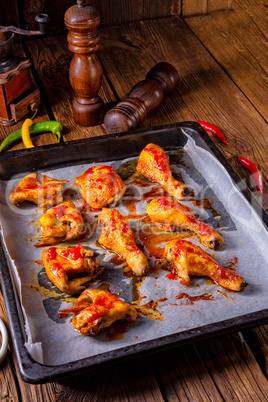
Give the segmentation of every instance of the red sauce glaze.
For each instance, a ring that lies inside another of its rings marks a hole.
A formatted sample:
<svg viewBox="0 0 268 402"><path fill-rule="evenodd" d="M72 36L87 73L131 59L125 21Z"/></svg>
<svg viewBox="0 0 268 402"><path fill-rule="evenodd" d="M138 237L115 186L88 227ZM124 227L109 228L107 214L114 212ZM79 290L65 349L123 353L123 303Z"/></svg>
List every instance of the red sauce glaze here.
<svg viewBox="0 0 268 402"><path fill-rule="evenodd" d="M63 217L63 216L67 214L69 207L68 207L65 205L59 205L54 209L55 211L55 216L59 219Z"/></svg>
<svg viewBox="0 0 268 402"><path fill-rule="evenodd" d="M96 177L94 181L99 184L103 184L104 180L104 178L98 177Z"/></svg>
<svg viewBox="0 0 268 402"><path fill-rule="evenodd" d="M121 215L120 217L120 221L122 228L123 229L121 229L123 233L127 233L131 232L131 228L128 222L124 220L124 219Z"/></svg>
<svg viewBox="0 0 268 402"><path fill-rule="evenodd" d="M49 262L57 258L56 247L51 247L47 250L47 254L46 257L48 262Z"/></svg>
<svg viewBox="0 0 268 402"><path fill-rule="evenodd" d="M167 278L171 280L173 280L177 279L176 270L174 267L173 269L170 273L166 275L166 279Z"/></svg>
<svg viewBox="0 0 268 402"><path fill-rule="evenodd" d="M93 321L97 320L106 314L108 310L112 308L114 303L115 302L120 300L117 296L110 294L106 294L108 295L98 295L92 304L89 306L90 322L95 322ZM104 307L104 310L103 308L99 307Z"/></svg>
<svg viewBox="0 0 268 402"><path fill-rule="evenodd" d="M230 275L230 271L229 273L228 271L223 269L217 264L216 266L217 272L218 275L212 275L210 276L215 277L217 276L217 279L225 279L225 280L229 279Z"/></svg>
<svg viewBox="0 0 268 402"><path fill-rule="evenodd" d="M18 186L18 188L21 188L27 190L36 189L38 187L38 183L36 179L37 178L27 178L27 179L24 183L23 185L23 182L21 186Z"/></svg>
<svg viewBox="0 0 268 402"><path fill-rule="evenodd" d="M233 271L225 268L222 268L218 263L216 266L217 272L211 275L212 279L219 281L220 280L230 280L234 281L239 280L239 275L234 273Z"/></svg>
<svg viewBox="0 0 268 402"><path fill-rule="evenodd" d="M164 197L159 197L157 200L158 204L160 205L161 209L169 209L174 207L175 209L177 205L176 205L175 201L174 201L170 198L166 197L162 196Z"/></svg>
<svg viewBox="0 0 268 402"><path fill-rule="evenodd" d="M195 221L191 223L196 229L201 236L205 236L206 235L208 236L216 232L215 229L206 224L202 222Z"/></svg>
<svg viewBox="0 0 268 402"><path fill-rule="evenodd" d="M105 314L106 310L100 309L96 306L92 304L89 308L90 317L91 318L87 320L92 323L97 320L98 320Z"/></svg>
<svg viewBox="0 0 268 402"><path fill-rule="evenodd" d="M89 174L87 175L93 174L100 171L103 175L110 175L114 174L114 170L111 166L101 165L99 166L94 166L90 168L86 171L85 170L85 174Z"/></svg>
<svg viewBox="0 0 268 402"><path fill-rule="evenodd" d="M83 255L81 253L81 244L77 244L75 247L66 249L67 250L62 250L61 255L63 257L67 259L70 259L74 261L78 260L78 259L83 257Z"/></svg>
<svg viewBox="0 0 268 402"><path fill-rule="evenodd" d="M60 278L67 273L66 272L61 266L59 263L58 263L55 262L50 265L50 270L54 277L56 278Z"/></svg>
<svg viewBox="0 0 268 402"><path fill-rule="evenodd" d="M107 309L109 309L113 307L114 302L119 301L119 299L117 296L110 294L106 295L101 295L97 296L95 300L94 301L94 305L99 305L104 307Z"/></svg>
<svg viewBox="0 0 268 402"><path fill-rule="evenodd" d="M179 240L175 243L174 248L174 257L176 258L180 258L181 256L181 252L184 250L186 253L198 255L200 258L204 258L208 260L209 261L215 261L208 255L204 255L204 254L203 250L198 247L196 247L194 248L190 242L184 240Z"/></svg>
<svg viewBox="0 0 268 402"><path fill-rule="evenodd" d="M174 248L174 257L176 258L180 258L181 254L181 246L182 242L179 240L175 243Z"/></svg>
<svg viewBox="0 0 268 402"><path fill-rule="evenodd" d="M128 223L129 222L125 222L123 216L116 211L118 210L112 210L110 217L110 222L111 230L116 230L117 228L116 222L117 224L117 221L120 226L121 224L121 229L123 233L128 233L130 230L131 229Z"/></svg>
<svg viewBox="0 0 268 402"><path fill-rule="evenodd" d="M193 223L197 222L195 218L194 217L193 212L189 207L182 204L168 197L163 196L163 197L158 198L157 201L159 205L162 210L166 210L169 209L174 208L180 213L186 214L185 215L190 223L195 224Z"/></svg>
<svg viewBox="0 0 268 402"><path fill-rule="evenodd" d="M110 217L110 222L111 228L112 230L116 230L116 210L112 210Z"/></svg>
<svg viewBox="0 0 268 402"><path fill-rule="evenodd" d="M44 188L40 186L40 187L36 185L27 185L27 187L24 187L21 189L26 190L34 190L38 189L38 187L43 189Z"/></svg>
<svg viewBox="0 0 268 402"><path fill-rule="evenodd" d="M144 151L146 151L150 153L153 157L155 161L156 166L161 172L166 173L168 170L169 172L169 156L165 153L157 149L153 148L144 148Z"/></svg>
<svg viewBox="0 0 268 402"><path fill-rule="evenodd" d="M65 318L70 314L66 312L67 313L64 312L60 312L62 313L58 314L58 317L61 318Z"/></svg>
<svg viewBox="0 0 268 402"><path fill-rule="evenodd" d="M55 189L59 186L61 185L54 183L47 183L49 184L44 184L42 185L38 184L34 184L26 185L28 186L22 189L28 190L32 190L36 189L39 190L43 190L51 188L54 189L55 187Z"/></svg>
<svg viewBox="0 0 268 402"><path fill-rule="evenodd" d="M128 224L124 222L122 228L122 232L124 233L128 233L129 229L129 225Z"/></svg>
<svg viewBox="0 0 268 402"><path fill-rule="evenodd" d="M68 217L75 221L79 223L83 220L82 219L81 215L79 211L72 209L74 210L70 210L68 213Z"/></svg>
<svg viewBox="0 0 268 402"><path fill-rule="evenodd" d="M94 187L98 189L98 190L102 190L103 189L103 185L105 180L104 178L96 177L97 178L92 178L92 180L90 180L90 183L94 185Z"/></svg>
<svg viewBox="0 0 268 402"><path fill-rule="evenodd" d="M85 175L90 176L92 177L87 178L92 188L95 188L99 190L103 190L104 187L108 192L108 197L113 194L116 190L114 189L118 187L118 185L115 176L116 172L114 170L111 166L105 166L101 165L99 166L95 166L88 169L84 174Z"/></svg>
<svg viewBox="0 0 268 402"><path fill-rule="evenodd" d="M86 181L91 184L90 185L91 189L97 189L102 190L104 185L105 190L110 194L108 195L113 194L113 193L118 186L116 181L112 178L110 174L100 173L101 177L95 176L97 177L94 176L88 180Z"/></svg>

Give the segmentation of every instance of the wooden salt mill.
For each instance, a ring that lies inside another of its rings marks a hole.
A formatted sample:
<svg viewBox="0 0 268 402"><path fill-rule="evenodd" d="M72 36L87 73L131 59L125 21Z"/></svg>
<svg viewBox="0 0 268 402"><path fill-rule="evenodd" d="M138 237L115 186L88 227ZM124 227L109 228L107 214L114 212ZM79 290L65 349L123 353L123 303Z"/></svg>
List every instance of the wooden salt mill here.
<svg viewBox="0 0 268 402"><path fill-rule="evenodd" d="M153 67L148 73L145 80L141 81L135 85L126 99L120 102L113 108L107 112L104 118L104 125L107 133L117 133L127 131L135 128L144 121L148 113L156 110L160 105L165 95L169 94L179 83L179 76L175 67L168 63L164 62L160 62Z"/></svg>
<svg viewBox="0 0 268 402"><path fill-rule="evenodd" d="M101 64L95 53L99 47L99 35L97 31L100 21L100 16L98 10L92 6L84 6L84 0L78 0L76 5L69 8L66 12L64 17L64 21L69 33L67 37L69 49L75 53L70 64L69 75L71 85L77 96L73 103L73 116L74 120L78 125L87 127L101 124L103 122L104 110L104 105L102 99L97 95L102 84L103 72Z"/></svg>

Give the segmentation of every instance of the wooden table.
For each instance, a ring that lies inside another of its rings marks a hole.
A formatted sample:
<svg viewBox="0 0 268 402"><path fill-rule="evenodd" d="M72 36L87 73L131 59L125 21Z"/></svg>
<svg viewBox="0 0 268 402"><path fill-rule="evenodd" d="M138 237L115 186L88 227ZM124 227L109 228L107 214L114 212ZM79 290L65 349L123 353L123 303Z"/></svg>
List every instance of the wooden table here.
<svg viewBox="0 0 268 402"><path fill-rule="evenodd" d="M267 79L267 51L265 40L265 1L235 0L233 10L214 12L207 16L187 18L183 21L176 17L151 20L100 29L101 45L98 54L104 69L104 82L100 94L108 108L125 97L136 82L142 80L153 65L160 61L168 61L178 69L182 81L177 89L165 99L160 109L145 120L143 128L180 121L205 120L215 124L223 130L229 142L228 150L234 154L243 155L256 163L262 173L265 193L263 200L255 193L263 205L268 207L268 168L267 164L268 136L266 123L268 118ZM43 401L108 400L207 401L233 400L246 401L267 401L268 389L268 363L267 359L268 343L267 325L227 335L139 358L64 380L41 385L26 384L21 380L11 342L8 355L0 370L0 390L1 400ZM84 128L75 125L72 118L71 105L73 95L68 78L68 69L72 55L67 48L66 34L52 37L28 41L24 49L33 61L33 73L42 95L42 106L34 122L52 119L60 121L64 127L64 141L93 136L106 135L103 126ZM249 174L224 150L226 156L243 179L249 184ZM10 133L21 127L22 121L15 126L7 128L0 127L0 141ZM54 135L44 135L35 140L37 145L55 142ZM9 326L3 298L0 294L0 315ZM23 148L21 143L12 149ZM222 144L214 137L215 144Z"/></svg>

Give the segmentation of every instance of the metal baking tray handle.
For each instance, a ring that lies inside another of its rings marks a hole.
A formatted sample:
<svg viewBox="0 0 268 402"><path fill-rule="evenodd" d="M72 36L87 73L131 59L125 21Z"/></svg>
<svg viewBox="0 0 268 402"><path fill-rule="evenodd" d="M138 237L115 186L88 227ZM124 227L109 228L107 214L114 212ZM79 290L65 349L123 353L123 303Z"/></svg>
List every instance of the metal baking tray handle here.
<svg viewBox="0 0 268 402"><path fill-rule="evenodd" d="M0 365L6 356L8 348L8 335L6 327L1 318L0 321L0 330L2 338L2 345L0 351Z"/></svg>

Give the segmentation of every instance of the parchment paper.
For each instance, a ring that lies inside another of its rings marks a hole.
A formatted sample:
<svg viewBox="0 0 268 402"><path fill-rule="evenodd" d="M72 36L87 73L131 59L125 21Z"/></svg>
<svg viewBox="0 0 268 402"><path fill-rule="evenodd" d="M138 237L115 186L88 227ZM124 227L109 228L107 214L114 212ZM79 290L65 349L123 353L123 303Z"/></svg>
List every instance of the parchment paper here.
<svg viewBox="0 0 268 402"><path fill-rule="evenodd" d="M249 285L240 293L228 292L205 278L192 278L189 287L181 285L179 280L166 279L167 271L163 270L152 271L140 284L141 305L153 300L158 304L157 309L166 320L160 321L153 321L141 314L119 340L111 340L105 330L96 336L82 336L69 324L70 316L66 318L59 318L57 310L70 307L72 298L62 301L67 295L60 293L50 282L45 273L41 260L42 248L35 248L40 232L38 220L42 213L33 204L25 203L18 207L11 206L8 201L9 194L14 189L21 179L15 178L7 182L0 182L0 209L1 229L8 256L8 262L20 301L25 323L27 338L26 346L33 359L42 364L56 365L74 361L190 329L251 313L268 307L268 234L260 219L248 202L239 192L225 169L211 153L197 146L189 136L183 151L169 149L171 164L175 174L181 174L183 181L195 190L195 198L201 199L206 198L212 199L214 211L197 208L190 199L182 202L192 208L199 218L215 228L219 227L225 242L221 250L216 252L208 251L220 264L227 266L230 261L236 261L236 271L245 278ZM86 286L97 288L103 283L109 284L111 293L117 293L122 300L133 304L133 286L132 279L125 276L122 266L115 266L110 261L112 254L98 248L94 244L100 233L100 228L94 233L90 233L86 239L63 244L59 247L71 246L80 243L96 251L106 269L96 280ZM115 168L138 199L136 205L136 214L144 214L147 202L142 199L142 194L150 190L150 185L142 187L137 186L129 174L135 172L135 162L138 158L107 163ZM79 193L72 180L94 164L45 171L51 177L69 180L64 200L71 199L76 203ZM141 219L134 219L126 205L126 195L116 208L129 217L131 225L137 234L141 226ZM193 303L187 298L175 299L180 293L186 293L191 297L208 293L212 300L200 300ZM84 216L92 225L97 221L98 212ZM145 249L151 268L156 263ZM196 235L189 240L200 246L199 239ZM141 245L141 239L136 234L137 243ZM128 165L128 172L121 167ZM215 214L215 210L219 211L219 215Z"/></svg>

